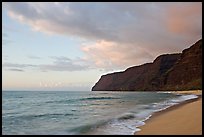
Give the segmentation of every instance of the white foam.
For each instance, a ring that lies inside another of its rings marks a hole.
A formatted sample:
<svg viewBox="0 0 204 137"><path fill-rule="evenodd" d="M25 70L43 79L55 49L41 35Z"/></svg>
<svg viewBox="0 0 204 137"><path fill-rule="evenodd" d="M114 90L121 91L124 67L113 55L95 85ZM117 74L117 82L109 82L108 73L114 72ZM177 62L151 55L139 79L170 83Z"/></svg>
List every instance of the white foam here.
<svg viewBox="0 0 204 137"><path fill-rule="evenodd" d="M134 108L138 111L132 111L124 113L123 114L118 116L119 117L112 120L102 127L96 129L97 131L95 132L99 134L114 135L132 135L136 132L138 132L142 129L138 128L144 125L145 125L145 121L149 119L155 111L156 112L161 111L179 103L187 100L196 98L199 96L193 95L179 95L177 97L160 102L156 103L153 103L149 105L141 105L136 107L138 108ZM128 119L122 119L121 121L120 117L124 116L128 116L130 115L134 115L135 117Z"/></svg>
<svg viewBox="0 0 204 137"><path fill-rule="evenodd" d="M185 101L186 100L198 98L198 96L196 95L182 95L181 97L180 95L180 100Z"/></svg>
<svg viewBox="0 0 204 137"><path fill-rule="evenodd" d="M169 94L174 92L168 91L159 91L156 93L168 93Z"/></svg>
<svg viewBox="0 0 204 137"><path fill-rule="evenodd" d="M164 110L172 106L180 103L187 100L198 98L198 96L196 95L182 95L178 97L175 97L177 98L167 100L163 102L157 103L153 103L152 106L154 108L158 108L153 111L156 112ZM142 129L138 128L146 123L144 122L149 119L152 115L150 113L150 115L143 120L142 119L143 124L139 125L141 124L136 124L136 129L133 134L136 132L140 131ZM159 93L161 93L160 91ZM170 91L169 93L171 93Z"/></svg>

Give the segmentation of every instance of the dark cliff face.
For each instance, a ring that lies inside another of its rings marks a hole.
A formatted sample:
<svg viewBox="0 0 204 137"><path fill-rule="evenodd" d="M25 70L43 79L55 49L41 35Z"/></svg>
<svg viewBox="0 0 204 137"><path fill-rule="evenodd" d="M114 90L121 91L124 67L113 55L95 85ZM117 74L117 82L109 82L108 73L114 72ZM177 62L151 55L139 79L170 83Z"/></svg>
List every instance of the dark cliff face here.
<svg viewBox="0 0 204 137"><path fill-rule="evenodd" d="M180 58L176 64L175 64L169 72L167 76L166 76L164 89L180 90L193 89L201 89L202 87L202 40L200 40L197 42L189 48L182 51L181 57Z"/></svg>
<svg viewBox="0 0 204 137"><path fill-rule="evenodd" d="M161 55L154 60L153 63L149 63L138 66L131 67L122 72L117 72L105 75L102 76L92 89L94 91L141 91L170 90L178 90L197 89L201 89L202 73L202 40L200 40L189 48L182 51L182 53L172 54L167 54Z"/></svg>

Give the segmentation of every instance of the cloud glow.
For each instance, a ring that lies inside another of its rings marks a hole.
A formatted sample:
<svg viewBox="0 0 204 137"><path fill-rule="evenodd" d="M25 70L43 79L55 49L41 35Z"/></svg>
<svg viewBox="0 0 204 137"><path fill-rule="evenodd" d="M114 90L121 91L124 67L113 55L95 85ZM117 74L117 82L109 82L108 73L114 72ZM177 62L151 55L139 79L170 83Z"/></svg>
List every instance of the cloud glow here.
<svg viewBox="0 0 204 137"><path fill-rule="evenodd" d="M49 76L48 74L53 75L53 79L59 76L62 72L75 78L83 80L81 84L75 81L75 85L82 85L86 80L81 76L94 75L94 78L90 76L89 82L92 80L93 84L102 73L113 71L123 70L129 67L151 62L159 55L167 53L177 53L190 46L195 42L202 37L202 3L200 2L148 2L120 2L116 3L112 2L91 2L87 3L81 2L77 3L71 2L11 2L3 2L3 30L2 35L4 51L8 57L4 57L2 65L5 72L10 74L10 79L3 83L7 83L12 80L14 75L27 74L30 72L35 72L34 81L32 86L50 87L58 87L62 86L55 81L51 84L45 82L40 85L35 80L42 75ZM63 75L63 81L70 87L76 88L71 83L71 78L66 82L67 77ZM30 51L33 50L32 55L24 53L24 51ZM39 43L32 44L29 43L39 41ZM24 36L28 37L24 42ZM63 38L69 39L67 42ZM19 34L20 40L16 34ZM69 43L70 39L74 40ZM28 47L32 45L32 49ZM17 57L21 55L25 57ZM20 61L24 58L24 62ZM42 39L38 37L39 34ZM65 49L63 46L67 46Z"/></svg>

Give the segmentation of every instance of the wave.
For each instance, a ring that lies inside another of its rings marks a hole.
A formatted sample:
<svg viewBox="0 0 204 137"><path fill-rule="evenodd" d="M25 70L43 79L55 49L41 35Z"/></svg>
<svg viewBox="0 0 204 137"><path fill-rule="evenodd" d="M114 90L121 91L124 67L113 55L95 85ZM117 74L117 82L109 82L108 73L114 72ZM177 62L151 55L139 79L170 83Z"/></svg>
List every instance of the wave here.
<svg viewBox="0 0 204 137"><path fill-rule="evenodd" d="M109 120L100 120L102 121L98 121L97 123L88 124L75 127L69 130L68 131L69 134L76 134L74 135L81 134L88 134L92 131L93 131L98 128L108 123Z"/></svg>
<svg viewBox="0 0 204 137"><path fill-rule="evenodd" d="M132 113L125 113L125 114L119 117L118 120L126 120L135 118L135 115Z"/></svg>
<svg viewBox="0 0 204 137"><path fill-rule="evenodd" d="M105 100L114 99L118 99L120 98L110 97L89 97L85 98L81 98L80 100Z"/></svg>
<svg viewBox="0 0 204 137"><path fill-rule="evenodd" d="M196 95L178 95L180 96L170 99L166 100L162 102L157 103L153 103L150 107L153 107L155 110L155 112L164 110L170 107L178 104L187 100L189 100L194 99L199 97Z"/></svg>
<svg viewBox="0 0 204 137"><path fill-rule="evenodd" d="M46 118L55 118L61 116L65 117L66 116L72 116L75 114L69 113L61 114L55 113L57 114L41 114L29 115L25 115L11 116L6 117L10 119L12 118L16 120L20 120L21 119L26 120L24 119L29 120L39 118L43 118L41 117Z"/></svg>
<svg viewBox="0 0 204 137"><path fill-rule="evenodd" d="M127 134L131 135L135 133L136 132L140 131L140 128L138 127L145 125L145 121L149 119L152 115L152 114L156 112L161 111L168 108L172 106L180 103L187 100L193 99L199 97L195 95L181 95L183 96L178 96L161 102L149 104L150 105L142 105L136 108L135 107L136 112L131 111L121 114L123 115L116 116L111 119L105 123L101 124L102 125L99 124L90 126L90 130L96 129L100 126L99 134L103 131L102 133L105 134ZM97 129L96 132L95 134L97 134Z"/></svg>
<svg viewBox="0 0 204 137"><path fill-rule="evenodd" d="M71 116L75 115L71 113L59 114L55 113L57 114L43 114L35 115L31 115L29 116L38 117L49 117L62 116Z"/></svg>
<svg viewBox="0 0 204 137"><path fill-rule="evenodd" d="M49 101L43 102L46 103L69 103L77 101L79 99L67 99L65 100L61 100Z"/></svg>
<svg viewBox="0 0 204 137"><path fill-rule="evenodd" d="M163 93L172 94L174 92L170 91L158 91L155 93Z"/></svg>
<svg viewBox="0 0 204 137"><path fill-rule="evenodd" d="M137 116L139 116L133 113L129 112L127 113L123 113L122 115L116 116L113 117L106 120L102 120L95 123L83 125L76 127L75 127L68 131L69 134L85 134L94 135L92 134L101 135L99 134L106 135L122 135L120 134L126 135L130 135L137 131L141 130L138 128L136 128L145 124L146 123L142 122L148 119L152 116L148 114L149 115L143 113L143 116L141 120L139 120L138 121Z"/></svg>
<svg viewBox="0 0 204 137"><path fill-rule="evenodd" d="M196 95L183 95L181 96L180 96L178 100L181 101L186 101L186 100L198 98L198 96Z"/></svg>
<svg viewBox="0 0 204 137"><path fill-rule="evenodd" d="M47 98L50 100L46 100L42 97L39 103L38 100L29 105L35 105L29 107L26 103L19 107L20 108L16 107L18 114L12 114L11 108L5 110L6 115L3 115L3 125L7 125L7 129L3 128L3 132L7 131L11 132L12 128L16 127L16 131L20 131L23 129L26 133L30 132L22 127L27 127L35 131L42 128L42 134L48 133L59 134L57 133L64 134L107 134L114 135L118 134L131 135L135 132L140 131L140 126L144 125L147 119L149 119L154 113L165 109L169 107L180 103L187 100L199 97L195 95L178 95L162 94L160 97L159 93L155 96L151 93L147 95L147 93L137 93L138 95L134 98L133 94L132 94L115 95L117 96L109 95L103 95L93 94L87 96L83 94L78 96L63 96L63 98L56 97ZM33 128L32 125L38 124L39 121L40 125ZM42 107L40 106L35 107L41 102ZM34 109L43 111L34 112ZM52 125L52 123L55 130L50 128ZM32 110L26 108L34 108ZM57 106L56 111L54 108ZM49 126L45 124L50 124Z"/></svg>
<svg viewBox="0 0 204 137"><path fill-rule="evenodd" d="M77 101L92 100L109 100L114 99L118 99L120 98L112 97L86 97L86 98L72 99L61 100L51 101L47 101L43 103L71 103Z"/></svg>

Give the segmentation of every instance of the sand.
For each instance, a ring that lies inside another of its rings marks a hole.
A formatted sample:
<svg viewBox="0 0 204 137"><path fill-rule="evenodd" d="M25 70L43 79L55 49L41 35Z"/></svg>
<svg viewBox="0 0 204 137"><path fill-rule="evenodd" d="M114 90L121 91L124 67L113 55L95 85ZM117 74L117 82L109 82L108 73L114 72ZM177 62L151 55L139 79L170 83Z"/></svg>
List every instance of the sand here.
<svg viewBox="0 0 204 137"><path fill-rule="evenodd" d="M190 90L188 91L171 91L172 93L183 94L189 94L202 95L202 90Z"/></svg>
<svg viewBox="0 0 204 137"><path fill-rule="evenodd" d="M190 100L178 105L176 105L165 110L154 114L153 115L149 120L147 120L145 125L140 127L141 131L134 133L137 135L202 135L202 91L194 92L190 93L190 91L183 91L184 92L181 94L196 94L201 96L197 99ZM179 91L181 93L182 91Z"/></svg>

